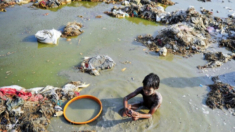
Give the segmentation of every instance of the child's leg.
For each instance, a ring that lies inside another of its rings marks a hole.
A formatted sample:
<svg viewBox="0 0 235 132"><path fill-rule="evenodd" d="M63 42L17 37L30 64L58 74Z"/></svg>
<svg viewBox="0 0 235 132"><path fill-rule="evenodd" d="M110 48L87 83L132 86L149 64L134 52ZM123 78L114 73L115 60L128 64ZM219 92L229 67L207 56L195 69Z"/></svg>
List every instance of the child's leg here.
<svg viewBox="0 0 235 132"><path fill-rule="evenodd" d="M139 102L141 103L131 104L130 105L128 108L134 110L136 110L141 106L143 106L143 102ZM130 107L131 108L129 108L129 107Z"/></svg>
<svg viewBox="0 0 235 132"><path fill-rule="evenodd" d="M139 102L141 103L131 104L129 104L128 107L128 109L136 110L141 106L143 105L143 102ZM125 117L127 116L125 112L125 109L123 109L123 111L122 116Z"/></svg>

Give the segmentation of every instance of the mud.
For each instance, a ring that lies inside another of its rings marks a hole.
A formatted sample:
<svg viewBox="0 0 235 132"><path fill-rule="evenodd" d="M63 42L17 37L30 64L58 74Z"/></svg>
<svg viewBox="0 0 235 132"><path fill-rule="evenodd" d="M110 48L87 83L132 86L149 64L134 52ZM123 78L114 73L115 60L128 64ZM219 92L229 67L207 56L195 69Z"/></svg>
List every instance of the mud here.
<svg viewBox="0 0 235 132"><path fill-rule="evenodd" d="M207 97L208 96L206 100L206 105L213 109L217 108L221 109L226 108L224 109L235 108L235 92L234 87L231 86L231 85L224 83L222 83L219 79L217 75L217 77L213 77L212 79L214 82L214 84L208 86L212 90L208 93Z"/></svg>

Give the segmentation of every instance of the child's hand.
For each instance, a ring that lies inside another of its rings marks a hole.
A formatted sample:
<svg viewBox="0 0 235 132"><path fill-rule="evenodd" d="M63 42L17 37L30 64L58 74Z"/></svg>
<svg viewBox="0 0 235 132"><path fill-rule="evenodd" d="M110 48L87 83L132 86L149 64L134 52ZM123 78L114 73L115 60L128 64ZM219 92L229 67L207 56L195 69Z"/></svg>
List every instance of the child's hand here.
<svg viewBox="0 0 235 132"><path fill-rule="evenodd" d="M133 111L132 112L132 120L134 120L134 121L139 119L140 117L140 113Z"/></svg>
<svg viewBox="0 0 235 132"><path fill-rule="evenodd" d="M127 108L125 108L125 113L128 117L132 117L132 110Z"/></svg>
<svg viewBox="0 0 235 132"><path fill-rule="evenodd" d="M139 117L132 117L132 121L133 120L135 121L139 119Z"/></svg>

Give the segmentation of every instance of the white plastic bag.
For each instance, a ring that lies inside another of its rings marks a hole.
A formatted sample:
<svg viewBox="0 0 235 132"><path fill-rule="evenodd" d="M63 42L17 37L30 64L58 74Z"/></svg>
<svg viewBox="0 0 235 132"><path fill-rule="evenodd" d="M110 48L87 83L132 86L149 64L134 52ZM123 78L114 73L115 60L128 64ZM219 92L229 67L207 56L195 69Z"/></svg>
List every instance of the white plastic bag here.
<svg viewBox="0 0 235 132"><path fill-rule="evenodd" d="M36 33L35 36L39 42L49 44L57 44L57 41L60 36L61 36L61 32L54 29L50 30L41 30Z"/></svg>

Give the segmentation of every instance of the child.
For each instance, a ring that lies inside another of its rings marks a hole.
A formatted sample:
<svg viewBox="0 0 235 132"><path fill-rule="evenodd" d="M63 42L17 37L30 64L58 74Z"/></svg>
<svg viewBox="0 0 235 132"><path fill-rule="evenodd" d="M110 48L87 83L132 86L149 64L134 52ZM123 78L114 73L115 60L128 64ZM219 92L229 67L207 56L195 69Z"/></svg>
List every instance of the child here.
<svg viewBox="0 0 235 132"><path fill-rule="evenodd" d="M133 120L137 120L140 118L150 118L153 114L161 105L162 101L162 97L160 93L156 91L159 87L160 80L158 76L156 74L152 73L151 73L145 77L142 83L143 83L143 87L141 87L137 89L133 92L126 96L123 100L124 105L124 109L123 116L133 117L132 118ZM128 100L134 97L139 94L141 94L143 97L143 101L139 103L135 104L128 104ZM140 106L144 106L151 110L149 112L148 114L142 114L138 112L134 111L140 107Z"/></svg>

